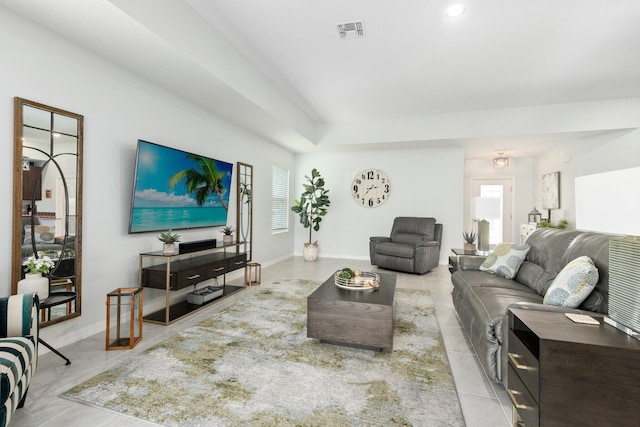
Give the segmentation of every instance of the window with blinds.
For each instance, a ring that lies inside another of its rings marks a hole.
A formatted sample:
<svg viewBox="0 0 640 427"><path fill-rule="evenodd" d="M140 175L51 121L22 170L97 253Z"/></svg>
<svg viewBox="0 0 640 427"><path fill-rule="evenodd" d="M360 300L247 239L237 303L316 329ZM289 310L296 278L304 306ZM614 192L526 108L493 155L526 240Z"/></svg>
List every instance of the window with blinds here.
<svg viewBox="0 0 640 427"><path fill-rule="evenodd" d="M281 166L275 165L272 168L272 232L282 232L288 230L289 204L289 170Z"/></svg>

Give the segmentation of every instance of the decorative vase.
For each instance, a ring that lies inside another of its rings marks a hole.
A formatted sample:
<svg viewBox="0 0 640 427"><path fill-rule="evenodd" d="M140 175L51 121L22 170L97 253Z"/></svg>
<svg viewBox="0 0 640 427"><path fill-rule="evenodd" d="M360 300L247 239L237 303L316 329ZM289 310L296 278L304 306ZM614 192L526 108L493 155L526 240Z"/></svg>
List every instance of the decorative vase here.
<svg viewBox="0 0 640 427"><path fill-rule="evenodd" d="M475 243L464 243L464 250L465 254L475 254L476 252L476 247Z"/></svg>
<svg viewBox="0 0 640 427"><path fill-rule="evenodd" d="M163 254L167 255L174 254L175 254L175 243L164 243L163 246Z"/></svg>
<svg viewBox="0 0 640 427"><path fill-rule="evenodd" d="M233 236L231 235L223 235L223 243L228 244L233 242Z"/></svg>
<svg viewBox="0 0 640 427"><path fill-rule="evenodd" d="M41 273L26 273L25 278L19 281L17 285L17 289L20 294L32 293L36 293L41 301L45 299L49 296L49 280L47 277L43 277Z"/></svg>
<svg viewBox="0 0 640 427"><path fill-rule="evenodd" d="M316 240L315 242L311 243L304 243L303 254L305 261L314 261L317 259L318 253L318 245Z"/></svg>

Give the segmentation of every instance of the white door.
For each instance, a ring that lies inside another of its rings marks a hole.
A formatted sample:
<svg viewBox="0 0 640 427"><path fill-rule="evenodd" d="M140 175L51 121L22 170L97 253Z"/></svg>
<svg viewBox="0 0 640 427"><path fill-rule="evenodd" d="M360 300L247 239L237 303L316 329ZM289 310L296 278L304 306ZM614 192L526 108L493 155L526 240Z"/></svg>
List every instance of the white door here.
<svg viewBox="0 0 640 427"><path fill-rule="evenodd" d="M501 203L501 218L490 220L490 239L489 244L492 246L502 242L513 242L512 235L512 179L472 179L472 186L471 197L496 197L500 199Z"/></svg>

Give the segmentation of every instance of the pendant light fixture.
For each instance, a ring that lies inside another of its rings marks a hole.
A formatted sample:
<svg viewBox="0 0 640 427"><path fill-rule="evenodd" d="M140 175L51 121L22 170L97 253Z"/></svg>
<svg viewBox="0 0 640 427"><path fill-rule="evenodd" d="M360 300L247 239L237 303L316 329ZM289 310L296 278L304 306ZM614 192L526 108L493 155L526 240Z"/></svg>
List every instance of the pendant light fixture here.
<svg viewBox="0 0 640 427"><path fill-rule="evenodd" d="M509 158L507 157L503 157L504 152L499 152L497 157L493 159L493 167L496 168L505 168L509 166Z"/></svg>

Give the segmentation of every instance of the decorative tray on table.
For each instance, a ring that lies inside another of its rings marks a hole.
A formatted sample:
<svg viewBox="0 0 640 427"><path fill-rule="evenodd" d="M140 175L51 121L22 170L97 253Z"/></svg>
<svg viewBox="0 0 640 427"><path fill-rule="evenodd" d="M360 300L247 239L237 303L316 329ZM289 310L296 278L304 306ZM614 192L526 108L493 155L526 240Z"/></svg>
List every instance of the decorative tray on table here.
<svg viewBox="0 0 640 427"><path fill-rule="evenodd" d="M220 297L223 293L223 288L211 286L207 286L200 289L195 290L187 294L187 302L191 304L200 305L213 299Z"/></svg>
<svg viewBox="0 0 640 427"><path fill-rule="evenodd" d="M335 285L341 288L349 290L355 290L359 291L364 290L375 290L379 288L380 284L380 278L378 274L369 272L362 272L359 270L352 270L348 268L344 268L344 269L337 271L334 276Z"/></svg>

